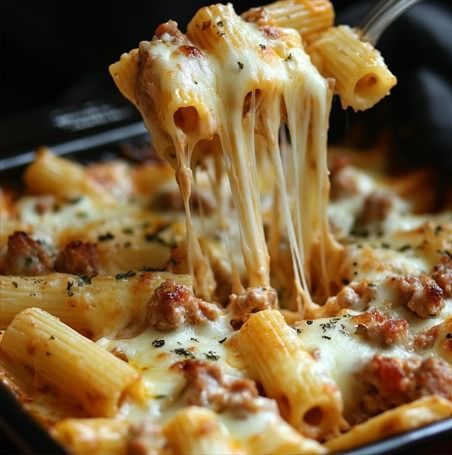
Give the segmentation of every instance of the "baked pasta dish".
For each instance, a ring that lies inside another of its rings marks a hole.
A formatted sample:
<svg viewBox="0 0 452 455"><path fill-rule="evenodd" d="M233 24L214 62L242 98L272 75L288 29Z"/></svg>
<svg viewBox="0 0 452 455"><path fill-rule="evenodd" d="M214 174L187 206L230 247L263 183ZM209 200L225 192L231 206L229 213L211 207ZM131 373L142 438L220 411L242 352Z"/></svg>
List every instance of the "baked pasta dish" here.
<svg viewBox="0 0 452 455"><path fill-rule="evenodd" d="M158 26L151 41L144 41L109 67L118 89L141 113L157 155L153 159L133 165L120 159L82 165L42 147L24 173L25 191L1 190L0 274L0 378L22 404L68 452L76 454L321 454L346 450L452 416L452 213L444 191L437 193L434 176L426 169L388 175L388 161L381 147L365 153L343 148L327 148L328 119L333 95L338 95L344 108L365 111L387 95L396 82L380 55L359 32L346 26L334 26L334 10L327 0L281 0L237 15L232 5L217 4L199 9L183 34L173 20Z"/></svg>

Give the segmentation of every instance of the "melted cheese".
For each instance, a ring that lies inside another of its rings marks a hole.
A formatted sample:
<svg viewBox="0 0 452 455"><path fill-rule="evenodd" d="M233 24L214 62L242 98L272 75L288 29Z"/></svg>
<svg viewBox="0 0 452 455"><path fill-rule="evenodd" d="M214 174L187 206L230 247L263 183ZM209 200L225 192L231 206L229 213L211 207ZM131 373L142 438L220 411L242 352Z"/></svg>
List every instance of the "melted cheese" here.
<svg viewBox="0 0 452 455"><path fill-rule="evenodd" d="M331 318L321 318L314 320L304 321L296 325L300 340L304 348L318 360L318 368L333 378L341 393L344 405L344 412L346 416L355 408L362 396L362 387L358 373L367 362L376 354L403 359L419 356L428 357L435 353L433 349L426 350L421 353L415 351L408 345L397 343L387 347L366 340L358 335L356 329L357 325L353 321L351 317L361 313L349 311L343 315ZM409 322L410 332L416 334L451 317L452 307L452 299L447 299L445 306L438 316L434 318L424 319L419 318L405 308L391 308L391 301L384 297L386 289L382 289L370 304L370 308L374 308L396 319L405 319Z"/></svg>
<svg viewBox="0 0 452 455"><path fill-rule="evenodd" d="M117 347L130 359L130 363L141 373L150 397L162 396L169 397L170 402L184 384L184 379L181 373L170 368L175 362L190 358L205 360L215 358L215 362L221 363L226 373L240 376L233 364L234 360L233 355L226 349L225 341L232 333L228 317L221 317L217 321L198 326L184 326L170 332L159 332L155 330L148 329L140 335L131 339L109 339L103 338L97 342L110 351ZM163 346L156 345L155 340L163 340ZM168 403L162 398L159 403Z"/></svg>
<svg viewBox="0 0 452 455"><path fill-rule="evenodd" d="M123 404L118 417L129 422L139 422L146 418L163 424L185 405L181 398L185 382L183 374L172 366L179 361L189 358L196 358L202 360L209 360L219 365L226 376L239 378L244 376L242 362L233 349L229 349L227 340L233 332L230 325L230 317L223 316L213 322L197 326L184 326L170 332L165 333L150 329L131 339L112 339L104 338L97 341L99 345L110 351L118 349L130 359L129 363L137 369L142 376L146 393L146 402L140 406L127 402ZM257 412L247 414L240 418L228 411L218 414L220 420L236 439L243 441L262 432L270 425L283 425L275 401L260 397L256 399Z"/></svg>
<svg viewBox="0 0 452 455"><path fill-rule="evenodd" d="M345 418L352 414L361 397L362 390L358 374L365 364L376 354L404 359L415 356L422 358L434 355L450 363L450 350L446 336L449 332L452 315L452 299L446 299L444 306L438 316L422 319L403 306L396 306L393 291L384 285L387 277L409 274L431 273L433 265L439 262L440 252L450 248L450 214L435 215L426 222L426 217L398 212L396 206L394 225L384 231L382 237L356 238L348 239L340 274L356 282L371 281L376 285L376 293L367 306L378 310L392 318L408 320L411 335L416 335L442 322L440 333L431 348L415 352L409 344L394 344L389 347L379 346L358 335L351 318L340 314L336 317L296 323L302 346L314 356L316 373L333 378L343 398ZM196 326L186 325L170 332L158 332L149 328L139 335L131 338L122 338L116 334L98 341L99 345L110 351L118 350L127 356L131 365L142 374L145 392L144 402L127 401L123 403L117 418L128 423L137 423L149 418L154 422L164 423L185 405L182 390L186 384L183 375L171 367L175 362L186 359L186 350L201 360L213 359L226 376L247 377L245 365L227 342L219 342L231 336L230 317L227 313L216 321ZM161 234L167 243L176 238L180 241L185 235L182 218L174 213L163 215L143 211L145 200L124 205L120 202L116 208L98 208L89 199L63 204L58 211L37 214L35 210L37 199L26 197L16 204L17 217L25 224L33 226L34 235L56 246L69 228L77 232L89 232L93 239L108 230L119 236L123 227L139 227L143 221L151 224L160 222L163 218L174 222ZM248 441L276 426L284 426L274 401L258 397L259 410L241 419L229 412L217 413L220 422L241 446L247 447ZM32 384L22 385L18 379L18 384L27 396L27 408L47 426L65 417L84 417L82 410L51 387L44 393L34 391ZM194 221L205 233L209 241L209 251L222 260L229 255L222 245L211 237L223 234L225 220L215 218L214 222L208 217ZM274 210L273 201L265 200L266 217ZM208 170L207 175L198 175L196 181L200 186L210 179ZM227 198L224 194L223 216L228 216ZM153 347L154 340L164 340L164 346ZM80 211L86 212L86 216L78 217ZM143 230L137 230L137 235L142 236ZM350 309L348 314L359 314ZM7 365L4 371L11 373ZM373 190L366 186L367 193ZM409 217L411 222L403 222Z"/></svg>
<svg viewBox="0 0 452 455"><path fill-rule="evenodd" d="M328 295L332 274L327 265L326 256L332 264L340 249L329 233L326 213L329 187L326 163L326 135L332 93L328 83L318 72L303 49L299 34L292 29L268 28L244 22L234 11L231 5L215 5L200 9L188 26L186 37L178 32L166 33L125 56L110 69L119 88L141 111L159 153L175 165L178 184L185 203L190 262L197 293L206 298L212 297L213 286L207 258L199 245L192 221L188 202L192 186L192 168L209 153L222 155L217 162L228 175L240 233L241 250L246 270L247 285L268 287L270 283L269 254L264 235L258 164L267 153L274 170L276 194L272 204L281 206L281 222L274 221L271 229L283 231L281 236L288 239L299 305L302 297L307 309L314 309L309 292L315 285L321 300ZM286 123L291 140L281 149L279 143L280 126ZM272 251L272 256L277 257L278 251ZM320 276L315 284L313 276Z"/></svg>
<svg viewBox="0 0 452 455"><path fill-rule="evenodd" d="M152 214L143 209L144 200L111 207L99 206L88 198L63 206L61 210L38 215L35 210L36 198L22 198L16 207L23 225L33 227L35 235L56 247L72 233L92 242L100 232L111 231L118 237L124 225L173 221L171 227L161 235L168 244L187 235L189 260L197 294L210 300L216 286L211 268L214 261L230 262L225 266L233 292L240 292L247 286L269 286L280 277L282 285L290 288L303 316L320 315L322 310L312 302L311 292L319 302L330 294L330 285L343 277L356 282L367 280L377 284L377 291L368 306L395 318L408 320L411 334L417 334L449 318L441 327L442 335L431 349L417 354L401 343L384 348L359 337L349 315L358 313L348 309L348 315L297 322L300 344L315 357L315 373L333 378L342 396L347 417L360 398L360 384L357 372L376 354L405 358L437 354L450 362L450 350L443 342L452 317L452 299L448 299L443 309L435 318L421 319L406 308L394 306L392 291L384 286L385 279L391 275L430 273L439 256L438 251L450 248L450 234L434 235L435 229L426 216L411 216L409 203L396 196L393 210L383 224L383 235L366 238L349 238L345 251L333 239L328 228L327 211L329 186L326 165L326 136L331 98L330 82L321 77L304 50L298 34L291 29L267 28L245 22L236 15L231 5L215 5L200 10L189 25L186 37L173 28L125 55L110 69L120 90L141 112L159 153L174 166L185 209L185 230L178 215ZM159 332L149 328L133 338L120 338L120 332L96 342L105 349L125 355L132 366L142 374L144 401L124 401L117 418L131 424L148 419L163 424L185 405L183 398L184 375L171 367L180 360L195 358L216 362L224 374L235 378L246 377L246 366L226 340L233 335L228 313L213 321L196 326L186 325L169 332ZM378 189L388 190L373 174L355 169L349 169L356 182L356 195L333 202L328 209L340 237L348 238L367 195ZM284 427L275 401L260 397L255 400L260 410L240 418L227 411L217 416L233 437L241 442L265 432L272 426ZM54 404L61 396L51 390L38 395L29 407L49 423L68 415L77 416L73 403ZM201 212L199 219L190 211L190 196L198 186L209 187L218 204L216 216L210 218ZM165 263L168 257L160 250L154 255ZM406 250L404 246L415 242L423 248ZM264 234L264 224L270 226L268 240ZM450 219L450 215L443 215L438 221Z"/></svg>
<svg viewBox="0 0 452 455"><path fill-rule="evenodd" d="M306 321L296 326L300 332L299 337L304 348L315 356L318 360L319 366L334 379L341 393L343 399L345 415L351 410L360 396L359 389L359 379L357 374L362 366L371 359L374 354L381 351L379 347L366 342L355 334L356 328L349 318L354 312L349 312L346 316L331 318L322 318L307 322ZM409 356L408 351L396 345L392 348L385 350L385 354L403 358Z"/></svg>

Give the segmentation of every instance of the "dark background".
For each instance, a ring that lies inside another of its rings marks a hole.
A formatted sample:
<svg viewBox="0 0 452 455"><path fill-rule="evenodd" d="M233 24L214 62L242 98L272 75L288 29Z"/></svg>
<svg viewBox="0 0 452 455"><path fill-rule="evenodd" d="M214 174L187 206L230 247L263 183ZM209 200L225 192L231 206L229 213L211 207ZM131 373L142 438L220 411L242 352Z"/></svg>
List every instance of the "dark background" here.
<svg viewBox="0 0 452 455"><path fill-rule="evenodd" d="M169 18L178 21L182 30L197 8L212 2L195 0L137 1L48 1L0 0L0 118L4 120L41 106L65 105L117 94L107 70L109 64L115 61L121 53L137 46L139 41L151 39L156 26ZM345 140L354 145L362 146L374 143L382 131L390 131L394 140L394 155L412 163L433 164L452 176L452 2L448 0L424 0L395 22L383 36L378 44L389 66L398 78L398 86L392 91L392 95L369 112L354 115L351 111L343 114L336 101L331 119L330 139L336 142ZM356 24L376 1L354 0L335 0L338 22ZM238 13L258 4L258 0L235 1L235 7ZM0 138L0 157L2 151Z"/></svg>
<svg viewBox="0 0 452 455"><path fill-rule="evenodd" d="M179 22L181 30L199 8L213 1L192 0L102 1L45 1L1 0L0 5L0 55L1 71L0 92L1 96L0 111L4 116L17 113L29 108L59 102L69 102L116 90L107 72L108 65L117 60L120 54L133 48L142 40L150 40L156 27L170 18ZM240 13L251 7L269 2L256 0L234 1L235 10ZM341 6L351 1L338 1Z"/></svg>

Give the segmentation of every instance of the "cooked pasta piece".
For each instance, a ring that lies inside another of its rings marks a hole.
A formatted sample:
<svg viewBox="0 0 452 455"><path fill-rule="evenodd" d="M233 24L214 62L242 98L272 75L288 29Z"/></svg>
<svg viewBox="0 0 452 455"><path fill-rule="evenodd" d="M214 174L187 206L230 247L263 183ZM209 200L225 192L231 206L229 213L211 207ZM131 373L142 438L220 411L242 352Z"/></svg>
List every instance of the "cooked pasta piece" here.
<svg viewBox="0 0 452 455"><path fill-rule="evenodd" d="M73 453L83 455L119 455L126 454L127 444L127 434L129 426L127 422L121 420L104 418L98 418L80 419L68 418L57 423L52 429L52 434L65 448Z"/></svg>
<svg viewBox="0 0 452 455"><path fill-rule="evenodd" d="M98 244L98 250L101 264L102 272L110 275L114 275L119 271L130 270L155 269L159 270L165 267L170 258L171 247L158 241L147 241L143 239L131 237L131 241L126 240L124 243L117 243L113 245L102 244Z"/></svg>
<svg viewBox="0 0 452 455"><path fill-rule="evenodd" d="M125 272L114 277L106 276L97 276L92 278L58 273L38 277L0 276L0 329L5 329L12 320L16 314L27 308L38 307L57 317L76 330L92 339L97 339L125 328L140 327L146 319L146 306L155 289L167 279L172 279L177 282L191 287L190 277L186 275L175 275L164 272Z"/></svg>
<svg viewBox="0 0 452 455"><path fill-rule="evenodd" d="M421 398L410 403L387 411L361 424L355 426L348 432L327 442L326 447L333 452L342 451L406 431L420 427L445 418L452 417L452 403L447 399L434 395Z"/></svg>
<svg viewBox="0 0 452 455"><path fill-rule="evenodd" d="M25 182L28 188L32 191L38 193L48 193L66 199L72 199L81 196L87 196L101 203L106 203L110 204L115 201L106 190L99 184L89 177L82 166L65 158L58 157L51 152L46 148L39 149L35 160L27 169L24 176Z"/></svg>
<svg viewBox="0 0 452 455"><path fill-rule="evenodd" d="M86 411L81 407L79 403L62 390L54 388L44 387L42 383L38 377L30 374L30 368L26 365L20 364L6 356L0 349L0 387L5 386L11 391L27 412L31 414L42 426L47 426L69 417L82 418L87 416Z"/></svg>
<svg viewBox="0 0 452 455"><path fill-rule="evenodd" d="M148 197L160 191L166 183L174 181L174 170L166 163L154 163L150 164L143 164L133 170L132 179L135 189L138 194L142 194L148 196Z"/></svg>
<svg viewBox="0 0 452 455"><path fill-rule="evenodd" d="M396 83L396 78L388 69L379 51L359 36L358 32L347 26L340 26L331 28L318 37L307 49L323 76L336 80L335 91L340 97L343 108L351 107L356 111L369 109L384 97L388 95L391 89Z"/></svg>
<svg viewBox="0 0 452 455"><path fill-rule="evenodd" d="M248 370L252 377L261 382L267 395L277 401L282 416L303 434L309 437L320 439L338 434L342 423L341 419L342 405L340 394L332 380L320 370L312 356L302 348L294 330L287 325L281 313L276 310L266 310L252 315L237 334L237 347L244 359Z"/></svg>
<svg viewBox="0 0 452 455"><path fill-rule="evenodd" d="M165 51L162 55L154 54L152 43L143 42L138 50L122 55L120 61L110 66L110 71L121 92L141 111L146 125L150 131L159 153L167 159L176 169L176 178L180 187L186 214L189 265L194 279L194 286L200 296L207 299L211 298L214 288L213 278L207 258L203 252L194 228L190 211L189 200L192 188L192 176L191 165L193 149L197 141L211 137L215 132L216 120L212 115L215 96L214 91L213 74L201 52L178 31L175 23L170 21L166 30L163 25L155 32L171 38L172 34L176 35L174 44L167 41L167 45L174 50L174 58L166 58ZM153 72L157 75L172 74L171 78L165 77L165 84L156 84L152 93L148 93L142 88L136 90L135 84L139 84L144 78L151 76L151 73L138 74L138 63L141 60L149 65L152 60ZM189 149L182 151L185 133L195 135L196 140L191 141ZM190 84L180 84L181 79L187 80L186 74L191 74L192 80ZM178 61L179 65L174 65L174 59ZM170 128L165 130L164 125Z"/></svg>
<svg viewBox="0 0 452 455"><path fill-rule="evenodd" d="M331 27L334 22L334 11L332 3L328 0L281 0L266 5L262 7L254 8L244 13L242 17L246 20L264 25L274 25L280 27L286 27L296 29L305 41L309 42L321 33Z"/></svg>
<svg viewBox="0 0 452 455"><path fill-rule="evenodd" d="M213 288L209 258L200 247L191 219L189 199L193 182L192 169L197 162L213 157L218 176L228 176L234 205L226 229L239 231L242 257L246 272L245 280L248 287L270 287L269 251L265 241L258 173L260 160L268 154L274 173L277 192L272 205L281 205L281 222L271 226L290 244L289 267L293 269L294 307L297 303L300 311L314 310L309 290L315 287L320 300L328 296L334 260L342 250L330 235L326 212L329 185L326 161L326 132L332 92L328 83L318 72L304 50L299 33L290 28L266 27L243 21L229 5L216 4L199 10L188 25L186 35L181 33L173 21L159 26L152 41L140 43L140 49L132 51L110 67L110 71L121 92L138 107L153 137L156 151L174 166L187 217L188 250L195 290L201 297L209 299ZM292 139L280 149L279 138L281 123L286 123ZM300 198L293 200L287 194L301 194ZM227 252L232 259L237 252L232 250ZM239 293L244 289L239 284L234 292Z"/></svg>
<svg viewBox="0 0 452 455"><path fill-rule="evenodd" d="M164 429L164 433L170 446L175 453L183 455L219 455L244 453L233 441L226 428L222 425L217 416L213 411L205 408L191 406L180 411L165 424Z"/></svg>
<svg viewBox="0 0 452 455"><path fill-rule="evenodd" d="M302 436L289 425L281 419L281 421L271 423L261 432L247 439L246 446L250 453L257 455L299 454L309 454L314 455L327 453L327 449L316 441Z"/></svg>
<svg viewBox="0 0 452 455"><path fill-rule="evenodd" d="M48 313L38 308L30 308L17 314L5 332L0 343L0 351L14 362L20 362L32 367L37 375L43 380L59 388L80 402L87 412L96 417L110 417L116 414L121 403L126 397L138 391L139 375L132 367L73 330Z"/></svg>
<svg viewBox="0 0 452 455"><path fill-rule="evenodd" d="M29 372L3 355L0 350L0 383L6 385L17 397L25 396L32 381ZM1 344L2 335L0 341Z"/></svg>

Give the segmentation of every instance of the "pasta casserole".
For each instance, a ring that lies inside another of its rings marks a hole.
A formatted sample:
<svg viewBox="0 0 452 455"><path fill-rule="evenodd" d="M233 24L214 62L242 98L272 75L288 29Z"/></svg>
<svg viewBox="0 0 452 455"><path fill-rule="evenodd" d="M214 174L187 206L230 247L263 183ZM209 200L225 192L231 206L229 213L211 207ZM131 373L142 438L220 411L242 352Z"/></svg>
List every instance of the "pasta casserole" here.
<svg viewBox="0 0 452 455"><path fill-rule="evenodd" d="M452 416L452 202L435 190L434 176L426 169L388 175L388 160L381 148L365 153L339 147L327 149L328 120L333 96L338 95L343 107L360 111L373 107L397 82L378 51L354 28L334 24L334 10L328 0L280 0L238 15L231 4L217 4L199 9L183 34L174 20L158 26L151 41L144 41L109 67L118 89L141 113L156 152L135 165L118 159L82 165L42 147L24 173L25 191L1 188L0 277L0 378L22 404L66 450L75 454L321 454L346 450Z"/></svg>

